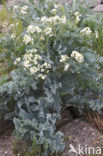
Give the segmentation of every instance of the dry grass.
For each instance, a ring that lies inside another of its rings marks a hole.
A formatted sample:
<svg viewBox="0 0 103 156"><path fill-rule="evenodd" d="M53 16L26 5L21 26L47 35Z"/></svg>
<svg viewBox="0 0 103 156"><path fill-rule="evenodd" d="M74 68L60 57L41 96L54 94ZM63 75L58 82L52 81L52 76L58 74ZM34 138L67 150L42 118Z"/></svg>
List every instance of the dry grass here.
<svg viewBox="0 0 103 156"><path fill-rule="evenodd" d="M92 124L96 126L102 133L103 131L103 113L99 114L95 112L91 111L90 111L86 113L84 113L85 118Z"/></svg>

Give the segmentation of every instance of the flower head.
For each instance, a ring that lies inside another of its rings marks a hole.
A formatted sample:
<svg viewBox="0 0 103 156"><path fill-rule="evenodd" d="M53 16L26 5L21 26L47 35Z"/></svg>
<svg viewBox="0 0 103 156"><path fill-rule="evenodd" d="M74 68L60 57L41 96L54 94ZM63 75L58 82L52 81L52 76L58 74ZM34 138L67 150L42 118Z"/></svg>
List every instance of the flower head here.
<svg viewBox="0 0 103 156"><path fill-rule="evenodd" d="M42 32L41 28L37 26L31 25L30 24L27 28L27 33L31 33L38 32L38 33Z"/></svg>
<svg viewBox="0 0 103 156"><path fill-rule="evenodd" d="M44 31L46 35L48 35L52 34L52 28L48 27L44 30Z"/></svg>
<svg viewBox="0 0 103 156"><path fill-rule="evenodd" d="M72 51L71 57L76 58L74 59L80 63L83 63L84 61L84 56L78 52L76 51Z"/></svg>
<svg viewBox="0 0 103 156"><path fill-rule="evenodd" d="M74 16L75 15L76 24L77 23L81 20L80 18L81 14L79 12L75 12Z"/></svg>
<svg viewBox="0 0 103 156"><path fill-rule="evenodd" d="M29 25L27 28L27 33L34 33L35 31L35 27L33 25Z"/></svg>
<svg viewBox="0 0 103 156"><path fill-rule="evenodd" d="M73 15L77 16L81 16L82 15L78 12L74 12L76 13Z"/></svg>
<svg viewBox="0 0 103 156"><path fill-rule="evenodd" d="M80 31L81 34L86 35L91 35L92 32L90 28L88 27L86 27Z"/></svg>
<svg viewBox="0 0 103 156"><path fill-rule="evenodd" d="M70 65L68 64L66 64L64 68L65 71L67 71Z"/></svg>
<svg viewBox="0 0 103 156"><path fill-rule="evenodd" d="M21 58L17 58L14 63L14 65L17 65L21 60Z"/></svg>
<svg viewBox="0 0 103 156"><path fill-rule="evenodd" d="M11 37L11 39L15 39L16 38L16 34L12 34Z"/></svg>
<svg viewBox="0 0 103 156"><path fill-rule="evenodd" d="M67 20L65 16L62 16L61 19L60 18L61 23L65 24Z"/></svg>
<svg viewBox="0 0 103 156"><path fill-rule="evenodd" d="M60 63L61 62L65 62L69 57L66 55L61 55Z"/></svg>
<svg viewBox="0 0 103 156"><path fill-rule="evenodd" d="M27 13L28 6L24 6L20 8L20 13L26 15L24 14L28 14Z"/></svg>
<svg viewBox="0 0 103 156"><path fill-rule="evenodd" d="M25 34L24 39L23 37L23 41L25 44L32 43L33 43L33 39L28 35Z"/></svg>
<svg viewBox="0 0 103 156"><path fill-rule="evenodd" d="M18 5L14 5L13 9L14 11L18 10L19 6Z"/></svg>
<svg viewBox="0 0 103 156"><path fill-rule="evenodd" d="M51 13L56 14L57 13L57 9L53 9L52 8Z"/></svg>
<svg viewBox="0 0 103 156"><path fill-rule="evenodd" d="M48 17L44 16L41 18L41 22L46 23L47 22L47 18Z"/></svg>

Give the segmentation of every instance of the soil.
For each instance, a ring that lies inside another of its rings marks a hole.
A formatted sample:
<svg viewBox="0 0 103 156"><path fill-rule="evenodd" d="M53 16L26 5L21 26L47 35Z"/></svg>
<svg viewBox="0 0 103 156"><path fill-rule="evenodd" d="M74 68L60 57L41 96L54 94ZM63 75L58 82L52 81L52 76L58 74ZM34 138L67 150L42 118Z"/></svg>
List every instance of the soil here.
<svg viewBox="0 0 103 156"><path fill-rule="evenodd" d="M77 149L78 147L79 146L84 148L83 151L84 152L86 148L87 146L87 148L92 147L94 147L95 151L95 152L91 151L91 156L94 155L92 156L97 156L96 154L96 148L99 147L100 147L102 152L101 151L101 156L103 156L103 135L94 127L86 121L85 120L77 119L67 124L67 125L60 129L64 134L65 144L66 146L64 152L63 151L62 156L88 156L89 154L90 153L84 154L78 154L73 152L69 152L70 148L71 150L70 145L71 145L75 148ZM79 152L78 149L77 151Z"/></svg>
<svg viewBox="0 0 103 156"><path fill-rule="evenodd" d="M14 156L13 153L13 145L15 141L15 140L11 135L13 130L12 127L8 129L4 134L0 136L0 156Z"/></svg>
<svg viewBox="0 0 103 156"><path fill-rule="evenodd" d="M0 156L13 156L13 152L12 147L13 149L13 144L15 141L13 137L9 136L3 136L1 137L0 138Z"/></svg>

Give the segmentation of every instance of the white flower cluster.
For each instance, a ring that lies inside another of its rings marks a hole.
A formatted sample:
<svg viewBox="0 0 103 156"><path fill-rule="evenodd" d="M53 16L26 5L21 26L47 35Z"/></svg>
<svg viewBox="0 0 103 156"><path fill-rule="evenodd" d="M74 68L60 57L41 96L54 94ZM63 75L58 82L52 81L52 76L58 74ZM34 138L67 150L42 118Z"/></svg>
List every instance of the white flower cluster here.
<svg viewBox="0 0 103 156"><path fill-rule="evenodd" d="M24 62L23 60L23 66L26 68L30 68L30 69L32 72L33 73L38 72L36 71L40 70L35 67L33 67L31 68L31 67L33 64L38 65L38 60L42 60L42 57L40 55L36 54L34 54L34 51L37 51L34 49L30 50L28 50L26 54L25 54L23 58ZM35 72L34 71L35 68ZM32 71L32 69L33 69L33 70Z"/></svg>
<svg viewBox="0 0 103 156"><path fill-rule="evenodd" d="M8 26L12 29L13 28L14 28L15 25L13 23Z"/></svg>
<svg viewBox="0 0 103 156"><path fill-rule="evenodd" d="M11 39L15 40L14 39L16 38L16 34L11 34Z"/></svg>
<svg viewBox="0 0 103 156"><path fill-rule="evenodd" d="M6 28L8 26L8 22L6 21L5 20L2 24L3 28Z"/></svg>
<svg viewBox="0 0 103 156"><path fill-rule="evenodd" d="M74 59L80 63L83 63L84 61L84 56L78 52L76 51L72 51L71 57L76 58Z"/></svg>
<svg viewBox="0 0 103 156"><path fill-rule="evenodd" d="M64 68L65 71L67 71L70 65L67 63Z"/></svg>
<svg viewBox="0 0 103 156"><path fill-rule="evenodd" d="M79 12L75 12L75 14L74 14L76 18L76 22L78 23L81 19L80 20L81 14Z"/></svg>
<svg viewBox="0 0 103 156"><path fill-rule="evenodd" d="M60 62L64 62L68 59L70 58L66 55L61 55L61 57Z"/></svg>
<svg viewBox="0 0 103 156"><path fill-rule="evenodd" d="M52 28L48 27L45 28L43 32L42 30L39 26L30 25L27 27L27 31L25 32L30 33L32 34L36 32L39 33L44 32L46 34L44 35L48 35L52 36L53 35ZM28 41L32 40L30 39L31 37L27 35L24 36L24 41L26 44L30 42ZM45 40L44 36L42 35L41 34L40 40Z"/></svg>
<svg viewBox="0 0 103 156"><path fill-rule="evenodd" d="M42 65L41 64L40 74L38 74L38 77L42 78L40 79L45 79L47 74L48 73L49 73L50 68L51 70L51 64L50 64L46 62ZM45 73L45 74L44 75L44 73Z"/></svg>
<svg viewBox="0 0 103 156"><path fill-rule="evenodd" d="M25 68L27 68L31 67L32 63L33 64L37 65L38 64L38 60L41 60L42 58L40 55L36 54L35 53L35 58L33 53L36 52L36 49L31 49L33 50L28 50L24 56L23 58L24 60L23 64ZM36 72L37 72L37 71L36 70Z"/></svg>
<svg viewBox="0 0 103 156"><path fill-rule="evenodd" d="M56 10L55 8L51 10L51 13L56 14L57 12L57 8Z"/></svg>
<svg viewBox="0 0 103 156"><path fill-rule="evenodd" d="M44 15L41 19L41 22L46 23L54 24L55 25L59 23L64 24L68 21L67 20L65 16L62 16L62 17L55 15L57 16L55 16L48 18L45 16Z"/></svg>
<svg viewBox="0 0 103 156"><path fill-rule="evenodd" d="M42 35L40 38L41 41L44 41L45 39L44 35L43 37Z"/></svg>
<svg viewBox="0 0 103 156"><path fill-rule="evenodd" d="M36 53L37 51L37 49L30 49L25 51L28 53Z"/></svg>
<svg viewBox="0 0 103 156"><path fill-rule="evenodd" d="M60 62L61 62L65 63L69 58L67 55L61 55L61 57ZM64 67L64 70L67 71L70 65L68 64L70 63L66 63Z"/></svg>
<svg viewBox="0 0 103 156"><path fill-rule="evenodd" d="M17 58L14 63L14 65L17 65L21 60L21 58Z"/></svg>
<svg viewBox="0 0 103 156"><path fill-rule="evenodd" d="M67 21L66 17L64 16L62 16L60 20L60 24L61 23L65 24Z"/></svg>
<svg viewBox="0 0 103 156"><path fill-rule="evenodd" d="M24 15L27 14L28 6L24 5L26 6L21 7L20 9L20 13Z"/></svg>
<svg viewBox="0 0 103 156"><path fill-rule="evenodd" d="M52 29L53 28L48 27L44 29L44 33L47 35L51 35L50 34L52 35L53 34Z"/></svg>
<svg viewBox="0 0 103 156"><path fill-rule="evenodd" d="M14 5L13 10L16 11L20 8L19 7L18 5Z"/></svg>
<svg viewBox="0 0 103 156"><path fill-rule="evenodd" d="M43 62L43 58L38 54L36 54L37 50L38 49L30 49L32 50L27 50L27 51L23 58L23 67L24 65L25 69L28 69L32 75L35 74L37 74L37 77L43 79L45 79L47 74L51 68L51 64L50 64L46 62L42 63Z"/></svg>
<svg viewBox="0 0 103 156"><path fill-rule="evenodd" d="M23 41L25 44L32 43L33 45L33 39L29 36L31 35L26 35L25 33L23 40Z"/></svg>
<svg viewBox="0 0 103 156"><path fill-rule="evenodd" d="M92 32L90 28L88 27L86 27L79 32L83 35L91 35Z"/></svg>
<svg viewBox="0 0 103 156"><path fill-rule="evenodd" d="M39 26L29 25L27 28L27 33L32 33L37 32L38 33L42 32L41 28Z"/></svg>

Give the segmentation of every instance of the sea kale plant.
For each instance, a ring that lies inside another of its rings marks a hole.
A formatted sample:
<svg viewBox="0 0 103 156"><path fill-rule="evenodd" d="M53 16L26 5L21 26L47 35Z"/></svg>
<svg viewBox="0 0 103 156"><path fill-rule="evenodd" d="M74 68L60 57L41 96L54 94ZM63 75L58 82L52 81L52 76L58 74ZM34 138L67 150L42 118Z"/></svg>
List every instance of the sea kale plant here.
<svg viewBox="0 0 103 156"><path fill-rule="evenodd" d="M98 112L102 111L103 105L102 92L103 88L103 84L101 71L103 64L103 58L98 55L96 51L93 50L93 42L92 37L96 32L85 23L85 19L93 13L81 6L76 7L72 7L66 2L61 2L58 0L53 1L51 0L40 0L34 3L32 1L26 4L22 3L21 6L15 5L13 8L13 18L20 22L10 23L10 31L0 40L3 46L2 49L8 50L4 57L8 57L10 63L14 70L11 73L11 77L9 81L0 86L0 114L6 118L14 121L15 127L15 132L16 136L27 141L31 141L31 151L35 150L35 148L40 149L42 156L48 156L52 153L57 153L63 151L64 147L63 139L63 135L61 132L57 132L55 125L57 119L60 118L60 112L67 107L77 107L81 114L82 111L91 109ZM20 32L15 31L20 24L22 28Z"/></svg>

